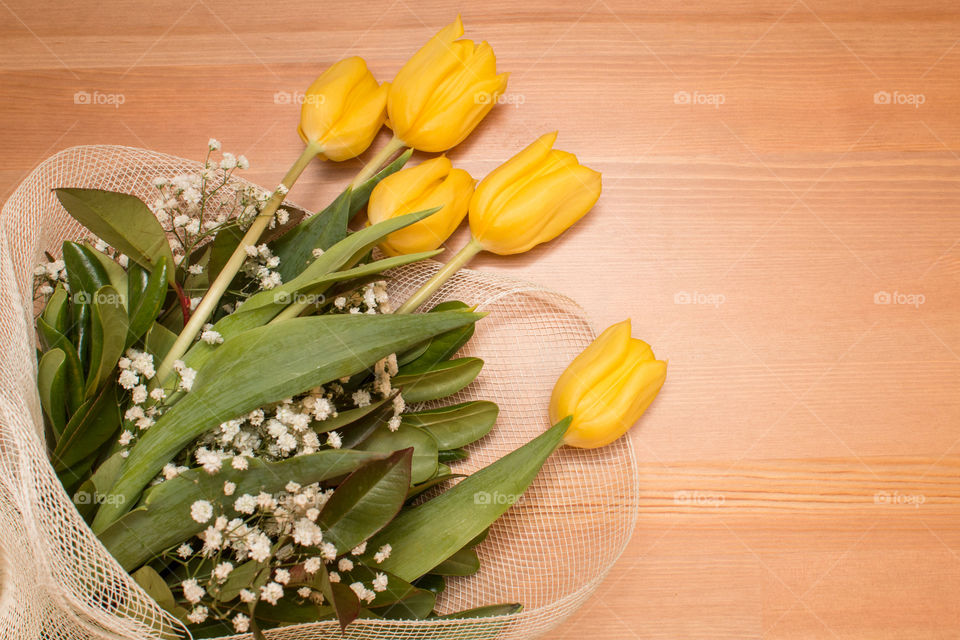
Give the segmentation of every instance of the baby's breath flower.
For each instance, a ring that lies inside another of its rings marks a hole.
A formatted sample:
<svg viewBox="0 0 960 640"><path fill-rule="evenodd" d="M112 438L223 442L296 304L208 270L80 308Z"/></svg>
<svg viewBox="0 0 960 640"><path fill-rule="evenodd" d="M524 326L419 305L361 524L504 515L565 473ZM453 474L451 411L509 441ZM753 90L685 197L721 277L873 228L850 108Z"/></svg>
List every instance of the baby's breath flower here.
<svg viewBox="0 0 960 640"><path fill-rule="evenodd" d="M238 633L244 633L248 631L250 627L249 623L250 621L249 617L241 613L237 613L232 619L232 623L235 631Z"/></svg>
<svg viewBox="0 0 960 640"><path fill-rule="evenodd" d="M206 593L205 589L199 585L197 580L193 578L182 581L181 585L185 599L192 604L198 603Z"/></svg>
<svg viewBox="0 0 960 640"><path fill-rule="evenodd" d="M195 624L202 624L208 617L208 611L207 607L203 606L197 606L189 613L187 617L189 621Z"/></svg>
<svg viewBox="0 0 960 640"><path fill-rule="evenodd" d="M279 600L283 597L284 592L282 586L276 582L269 582L269 583L261 587L261 591L260 598L272 605L276 605Z"/></svg>
<svg viewBox="0 0 960 640"><path fill-rule="evenodd" d="M381 546L374 556L374 559L377 564L379 564L389 558L392 551L392 548L390 544L386 544Z"/></svg>
<svg viewBox="0 0 960 640"><path fill-rule="evenodd" d="M191 515L192 519L201 524L205 523L211 519L213 514L213 509L211 503L205 500L199 500L192 503L191 508Z"/></svg>
<svg viewBox="0 0 960 640"><path fill-rule="evenodd" d="M388 579L387 575L379 571L372 582L373 590L376 592L381 592L385 591L388 585Z"/></svg>

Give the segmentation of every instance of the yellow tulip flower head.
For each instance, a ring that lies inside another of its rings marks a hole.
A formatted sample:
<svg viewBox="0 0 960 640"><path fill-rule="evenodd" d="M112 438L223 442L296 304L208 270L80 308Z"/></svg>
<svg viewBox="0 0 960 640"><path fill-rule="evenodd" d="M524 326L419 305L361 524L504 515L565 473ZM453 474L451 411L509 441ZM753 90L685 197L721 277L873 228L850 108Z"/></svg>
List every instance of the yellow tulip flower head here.
<svg viewBox="0 0 960 640"><path fill-rule="evenodd" d="M668 363L656 359L650 346L642 340L631 338L631 324L629 319L609 327L572 362L556 382L550 402L550 418L554 424L568 416L573 417L564 439L565 444L580 448L598 448L613 442L626 432L642 415L657 395L665 380Z"/></svg>
<svg viewBox="0 0 960 640"><path fill-rule="evenodd" d="M390 234L379 246L387 254L393 256L428 251L438 248L456 229L464 218L473 192L475 181L465 169L453 168L449 159L441 156L426 161L412 168L407 168L390 175L377 184L371 193L368 205L368 220L373 224L395 217L440 206L440 210L426 218Z"/></svg>
<svg viewBox="0 0 960 640"><path fill-rule="evenodd" d="M601 193L601 173L579 164L574 154L552 148L558 134L554 132L543 136L488 175L478 186L469 207L470 226L474 238L485 250L502 255L522 253L539 244L555 238L585 215L594 205Z"/></svg>
<svg viewBox="0 0 960 640"><path fill-rule="evenodd" d="M354 56L340 61L331 66L311 84L304 97L298 131L304 142L317 144L322 150L322 155L334 161L340 161L356 157L366 150L385 121L386 113L386 101L390 83L378 84L362 58Z"/></svg>
<svg viewBox="0 0 960 640"><path fill-rule="evenodd" d="M492 49L486 41L478 45L467 39L457 40L465 33L459 15L456 21L445 27L433 37L402 67L391 86L387 102L388 124L406 145L427 152L442 152L455 146L467 137L491 109L506 87L508 74L496 74L496 59Z"/></svg>

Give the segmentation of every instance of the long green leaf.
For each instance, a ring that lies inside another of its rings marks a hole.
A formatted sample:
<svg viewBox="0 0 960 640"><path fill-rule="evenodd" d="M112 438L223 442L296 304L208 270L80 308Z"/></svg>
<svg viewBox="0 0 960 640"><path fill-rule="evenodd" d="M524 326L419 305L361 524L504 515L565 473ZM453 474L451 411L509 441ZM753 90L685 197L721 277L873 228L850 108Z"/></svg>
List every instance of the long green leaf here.
<svg viewBox="0 0 960 640"><path fill-rule="evenodd" d="M217 474L211 475L200 468L190 470L147 491L141 504L100 533L99 538L115 558L128 570L138 567L162 551L188 539L206 528L207 524L196 523L190 516L190 507L196 500L207 500L215 504L223 505L229 518L239 515L233 509L234 500L242 494L274 493L280 490L292 479L304 484L324 481L350 473L366 463L381 458L378 454L346 450L325 450L312 454L295 457L278 462L268 463L256 458L249 460L249 469L238 471L226 466ZM234 496L224 497L223 486L228 480L237 484ZM122 499L117 493L108 497L117 500Z"/></svg>
<svg viewBox="0 0 960 640"><path fill-rule="evenodd" d="M171 266L163 256L148 277L145 285L139 292L135 300L128 296L128 308L129 324L125 343L128 347L141 338L154 323L162 307L166 297L168 284L167 271Z"/></svg>
<svg viewBox="0 0 960 640"><path fill-rule="evenodd" d="M96 291L92 306L93 310L92 317L90 350L90 367L85 388L86 397L93 397L112 374L123 352L128 331L128 317L119 293L113 286L107 285Z"/></svg>
<svg viewBox="0 0 960 640"><path fill-rule="evenodd" d="M322 510L317 523L324 531L324 539L334 544L337 548L338 553L344 553L354 548L388 524L403 505L410 482L410 472L413 449L406 449L397 452L382 460L370 462L355 471L338 486Z"/></svg>
<svg viewBox="0 0 960 640"><path fill-rule="evenodd" d="M393 386L400 388L404 399L410 403L421 402L443 398L453 394L470 384L481 372L484 363L481 359L473 357L466 357L439 363L426 371L397 375L391 380ZM420 314L426 316L432 314Z"/></svg>
<svg viewBox="0 0 960 640"><path fill-rule="evenodd" d="M75 347L66 336L50 325L41 317L36 320L37 331L46 350L61 349L66 355L66 395L69 409L71 413L76 412L84 401L84 380L82 372L82 366Z"/></svg>
<svg viewBox="0 0 960 640"><path fill-rule="evenodd" d="M429 571L432 573L444 576L467 576L475 574L480 569L480 562L477 553L471 548L465 548L458 551Z"/></svg>
<svg viewBox="0 0 960 640"><path fill-rule="evenodd" d="M509 604L490 605L440 616L436 619L448 620L504 616L516 614L523 610L523 605L518 603L511 603Z"/></svg>
<svg viewBox="0 0 960 640"><path fill-rule="evenodd" d="M100 264L108 278L108 283L115 287L122 294L128 291L128 277L127 272L117 262L88 243L84 243L82 246L86 253ZM137 263L130 263L135 265Z"/></svg>
<svg viewBox="0 0 960 640"><path fill-rule="evenodd" d="M38 365L37 381L41 404L53 430L55 438L59 439L66 425L66 380L67 376L66 355L62 349L53 349L45 353L41 358Z"/></svg>
<svg viewBox="0 0 960 640"><path fill-rule="evenodd" d="M400 369L399 374L421 373L429 370L452 357L474 334L475 326L469 325L435 337L423 346L423 350L414 358L406 358ZM446 301L432 308L430 312L453 310L465 310L470 308L465 303L458 301Z"/></svg>
<svg viewBox="0 0 960 640"><path fill-rule="evenodd" d="M196 437L226 421L265 405L370 368L380 359L439 333L476 321L480 315L462 312L445 312L434 314L404 315L333 315L293 319L248 331L224 342L197 373L193 389L163 415L132 449L114 491L132 502L146 485L179 451ZM94 530L102 530L127 510L130 504L103 505L97 515Z"/></svg>
<svg viewBox="0 0 960 640"><path fill-rule="evenodd" d="M413 508L404 511L368 543L368 553L373 554L381 545L390 544L392 548L391 556L381 563L382 568L409 582L426 573L461 549L503 514L523 493L536 476L546 459L561 443L570 421L567 418L523 446L473 474L442 494Z"/></svg>
<svg viewBox="0 0 960 640"><path fill-rule="evenodd" d="M402 419L403 423L427 430L435 437L441 450L454 449L465 446L487 435L497 420L499 409L495 403L487 401L473 401L465 403L423 411L403 414Z"/></svg>
<svg viewBox="0 0 960 640"><path fill-rule="evenodd" d="M68 295L64 287L62 282L59 282L48 300L41 317L55 330L61 334L65 332L69 318Z"/></svg>
<svg viewBox="0 0 960 640"><path fill-rule="evenodd" d="M170 265L174 264L172 253L164 231L157 219L146 204L133 195L93 189L67 188L57 188L56 195L69 214L103 240L145 268L153 269L162 257L167 257ZM168 277L172 283L173 269L168 271Z"/></svg>

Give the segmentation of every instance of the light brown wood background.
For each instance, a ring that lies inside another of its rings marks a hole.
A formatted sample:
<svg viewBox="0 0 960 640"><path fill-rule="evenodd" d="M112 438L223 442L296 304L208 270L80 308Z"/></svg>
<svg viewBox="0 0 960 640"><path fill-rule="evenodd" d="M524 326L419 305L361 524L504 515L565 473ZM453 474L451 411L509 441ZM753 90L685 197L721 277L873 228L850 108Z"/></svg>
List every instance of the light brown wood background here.
<svg viewBox="0 0 960 640"><path fill-rule="evenodd" d="M0 0L1 190L4 199L35 164L59 148L86 143L127 143L199 159L210 135L252 160L252 178L273 185L299 151L296 105L275 102L275 92L302 91L326 65L347 54L361 54L384 80L428 37L462 10L469 36L492 42L502 69L512 71L508 99L451 158L479 177L541 133L559 128L559 144L604 173L604 196L590 216L562 239L519 258L483 257L477 265L543 282L579 300L601 326L628 316L671 369L659 400L632 434L642 469L639 522L628 550L593 600L551 638L954 638L960 636L960 218L960 10L955 2L789 0L710 2L595 0L461 3L401 0L275 3L245 0L55 2L51 0ZM292 195L302 205L321 206L360 164L312 167ZM123 105L75 104L77 91L122 95ZM892 104L876 104L876 92L889 92Z"/></svg>

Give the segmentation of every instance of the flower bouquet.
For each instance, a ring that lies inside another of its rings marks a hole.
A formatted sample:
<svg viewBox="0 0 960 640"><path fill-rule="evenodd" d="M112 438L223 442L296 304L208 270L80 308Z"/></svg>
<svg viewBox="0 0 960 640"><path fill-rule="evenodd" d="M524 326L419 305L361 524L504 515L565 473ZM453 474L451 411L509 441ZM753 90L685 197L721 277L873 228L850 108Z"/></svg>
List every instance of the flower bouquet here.
<svg viewBox="0 0 960 640"><path fill-rule="evenodd" d="M505 85L488 45L463 40L459 19L428 42L401 70L392 84L379 84L358 57L338 62L307 91L299 126L306 148L277 187L266 191L237 178L248 163L209 142L207 160L193 170L170 158L112 148L69 150L56 166L73 166L74 176L32 176L4 208L3 287L10 293L32 271L33 285L22 309L35 297L36 359L17 342L6 357L2 462L6 468L1 521L42 575L58 583L25 586L17 626L45 637L215 637L239 633L276 637L366 636L529 637L558 622L589 595L624 545L633 518L610 516L612 500L629 502L634 472L628 444L616 441L646 409L664 380L666 366L621 322L576 356L589 340L589 329L572 304L556 295L460 269L478 252L519 253L557 236L588 211L600 195L600 176L553 146L556 134L543 136L479 183L441 156L406 168L412 149L439 153L461 142L495 104ZM341 161L365 152L387 117L395 135L330 206L314 215L284 201L286 194L314 156ZM46 179L46 209L60 216L56 232L23 238L23 209ZM473 238L446 266L429 262L441 245L468 214ZM41 413L28 402L16 373L32 360ZM8 338L24 338L23 311L4 309L3 326ZM28 261L55 238L64 242L32 270ZM369 225L354 231L347 225L365 207ZM90 168L119 174L90 180Z"/></svg>

